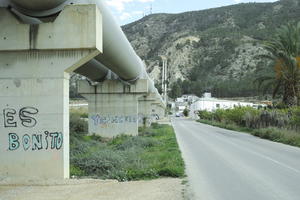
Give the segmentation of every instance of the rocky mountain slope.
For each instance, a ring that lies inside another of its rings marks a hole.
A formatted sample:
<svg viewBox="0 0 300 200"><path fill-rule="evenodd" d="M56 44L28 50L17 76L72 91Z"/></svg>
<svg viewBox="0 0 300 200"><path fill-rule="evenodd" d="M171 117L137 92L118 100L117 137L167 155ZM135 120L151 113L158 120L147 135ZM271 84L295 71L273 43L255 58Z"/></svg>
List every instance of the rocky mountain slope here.
<svg viewBox="0 0 300 200"><path fill-rule="evenodd" d="M272 73L267 71L261 71L268 63L256 57L264 51L261 47L261 42L266 39L271 38L274 34L276 29L287 22L300 20L300 4L299 0L283 0L273 3L246 3L224 7L206 10L189 12L178 14L155 14L147 16L136 22L123 26L123 29L129 40L138 54L146 63L149 71L156 82L160 84L161 68L161 55L167 56L170 73L169 77L170 89L179 91L176 93L194 93L199 95L204 91L209 91L213 92L215 96L247 96L256 95L258 91L253 83L254 79L264 73ZM171 96L176 96L175 92L171 90Z"/></svg>

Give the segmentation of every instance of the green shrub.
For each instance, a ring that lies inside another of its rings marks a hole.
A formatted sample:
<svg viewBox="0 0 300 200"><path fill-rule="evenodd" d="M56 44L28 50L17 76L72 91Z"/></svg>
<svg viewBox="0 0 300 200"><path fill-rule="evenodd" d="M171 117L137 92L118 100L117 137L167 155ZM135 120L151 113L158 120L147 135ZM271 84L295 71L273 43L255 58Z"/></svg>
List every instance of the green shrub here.
<svg viewBox="0 0 300 200"><path fill-rule="evenodd" d="M157 123L152 123L151 126L151 128L155 129L159 129L163 127L164 126Z"/></svg>
<svg viewBox="0 0 300 200"><path fill-rule="evenodd" d="M260 122L261 124L260 117L260 112L258 110L254 111L249 111L251 110L247 111L246 112L243 117L244 121L245 121L245 125L247 128L251 128L255 129L260 127Z"/></svg>
<svg viewBox="0 0 300 200"><path fill-rule="evenodd" d="M153 127L140 129L141 133L140 135L135 137L122 135L110 140L105 139L97 136L71 135L70 142L71 151L70 155L71 167L71 175L82 176L87 176L114 179L121 181L148 179L158 178L163 176L182 177L184 174L184 164L178 146L173 128L171 126L155 124Z"/></svg>
<svg viewBox="0 0 300 200"><path fill-rule="evenodd" d="M279 110L277 109L259 110L249 107L236 107L236 108L224 110L225 109L218 109L212 112L204 111L199 111L199 115L200 119L213 120L218 122L229 123L244 127L255 129L260 128L274 127L283 128L299 129L300 121L300 114L299 108L292 108L294 109L289 111L286 109Z"/></svg>
<svg viewBox="0 0 300 200"><path fill-rule="evenodd" d="M88 122L84 119L81 118L79 113L70 113L70 134L79 135L86 135L88 132Z"/></svg>
<svg viewBox="0 0 300 200"><path fill-rule="evenodd" d="M219 122L222 122L226 120L226 112L229 112L226 110L222 109L218 109L214 112L213 113L213 119Z"/></svg>
<svg viewBox="0 0 300 200"><path fill-rule="evenodd" d="M183 115L186 117L188 117L189 113L189 111L186 107L183 112Z"/></svg>
<svg viewBox="0 0 300 200"><path fill-rule="evenodd" d="M70 174L72 174L74 176L84 176L85 172L84 174L84 171L77 167L72 165L70 165Z"/></svg>
<svg viewBox="0 0 300 200"><path fill-rule="evenodd" d="M122 156L116 152L110 149L101 149L101 151L95 151L84 155L73 157L72 160L73 165L77 167L88 175L91 176L97 176L105 178L109 178L114 171L119 171L120 166L124 165L124 160L123 156Z"/></svg>
<svg viewBox="0 0 300 200"><path fill-rule="evenodd" d="M257 136L261 138L270 140L275 141L280 141L283 136L280 130L279 130L275 128L266 128L264 129L258 129L253 131L253 135Z"/></svg>
<svg viewBox="0 0 300 200"><path fill-rule="evenodd" d="M198 111L198 117L199 115L200 119L211 120L213 119L213 115L212 112L207 111L205 110L201 110L203 111Z"/></svg>
<svg viewBox="0 0 300 200"><path fill-rule="evenodd" d="M294 128L295 129L298 131L300 130L300 107L294 107L291 111L291 119L290 123Z"/></svg>
<svg viewBox="0 0 300 200"><path fill-rule="evenodd" d="M116 149L120 150L124 150L132 148L147 148L155 146L161 144L158 141L152 138L142 137L129 137L121 143L116 146Z"/></svg>
<svg viewBox="0 0 300 200"><path fill-rule="evenodd" d="M242 132L246 132L258 137L265 139L271 140L272 141L279 142L290 145L300 147L300 133L294 130L289 129L285 128L272 127L262 128L251 128L239 126L236 125L231 123L227 123L208 120L199 120L199 122L219 127ZM285 111L279 112L281 116L282 115L286 112ZM251 116L249 113L247 115ZM247 118L246 121L248 120ZM254 122L257 123L259 122Z"/></svg>
<svg viewBox="0 0 300 200"><path fill-rule="evenodd" d="M272 127L271 128L259 129L254 130L252 133L252 134L261 138L266 139L273 141L300 147L300 134L296 132L290 130L280 129Z"/></svg>
<svg viewBox="0 0 300 200"><path fill-rule="evenodd" d="M72 157L79 156L87 154L90 150L91 145L95 144L92 142L87 142L81 138L75 137L71 135L70 140L70 157L72 160Z"/></svg>
<svg viewBox="0 0 300 200"><path fill-rule="evenodd" d="M237 107L233 109L230 109L226 110L225 117L227 121L234 123L240 126L245 126L246 124L245 119L244 121L244 116L249 109L250 111L254 108L246 107Z"/></svg>

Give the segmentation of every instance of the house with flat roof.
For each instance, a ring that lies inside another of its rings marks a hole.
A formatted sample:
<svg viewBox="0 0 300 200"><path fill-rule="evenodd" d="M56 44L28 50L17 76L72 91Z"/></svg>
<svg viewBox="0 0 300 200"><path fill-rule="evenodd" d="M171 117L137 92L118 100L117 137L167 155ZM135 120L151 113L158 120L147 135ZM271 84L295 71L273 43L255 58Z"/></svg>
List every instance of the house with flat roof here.
<svg viewBox="0 0 300 200"><path fill-rule="evenodd" d="M203 97L199 99L190 105L190 116L194 118L197 118L197 115L198 111L201 111L205 110L210 112L214 111L218 109L232 109L235 107L244 107L248 106L253 107L254 105L253 103L237 101L234 101L219 99L211 97L211 94L209 93L205 93Z"/></svg>

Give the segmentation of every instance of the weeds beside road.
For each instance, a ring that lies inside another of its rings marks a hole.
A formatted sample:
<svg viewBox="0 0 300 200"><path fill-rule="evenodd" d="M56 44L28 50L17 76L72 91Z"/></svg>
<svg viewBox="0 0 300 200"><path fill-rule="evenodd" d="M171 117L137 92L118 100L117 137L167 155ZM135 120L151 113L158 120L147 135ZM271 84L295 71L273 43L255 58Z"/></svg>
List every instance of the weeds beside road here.
<svg viewBox="0 0 300 200"><path fill-rule="evenodd" d="M288 110L278 110L280 109L272 110L257 110L249 107L239 108L240 107L229 110L224 110L220 109L213 112L201 111L199 113L200 118L199 122L223 128L242 132L246 132L258 137L265 139L290 145L300 147L300 108L295 107L295 108Z"/></svg>
<svg viewBox="0 0 300 200"><path fill-rule="evenodd" d="M146 128L140 129L140 135L135 137L129 136L120 136L113 139L107 139L97 136L87 136L85 131L86 127L81 119L73 115L70 119L77 120L75 123L71 121L71 130L76 131L71 133L70 146L71 176L86 176L107 179L116 179L120 181L143 180L164 177L184 177L184 163L178 146L173 128L168 125L153 124L152 128Z"/></svg>

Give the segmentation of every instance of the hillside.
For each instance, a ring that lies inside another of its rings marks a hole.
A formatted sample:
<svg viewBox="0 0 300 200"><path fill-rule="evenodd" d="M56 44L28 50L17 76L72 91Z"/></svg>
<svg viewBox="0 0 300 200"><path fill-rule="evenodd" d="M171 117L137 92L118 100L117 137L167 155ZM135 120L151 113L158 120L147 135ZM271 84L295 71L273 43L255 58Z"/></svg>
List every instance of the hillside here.
<svg viewBox="0 0 300 200"><path fill-rule="evenodd" d="M252 81L263 73L273 73L263 70L268 63L257 58L256 55L262 53L261 42L266 39L270 38L278 27L290 21L300 21L300 4L298 0L282 0L274 3L246 3L224 7L206 10L189 12L178 14L155 14L147 16L136 22L123 26L123 29L129 40L138 54L146 63L150 72L156 83L160 83L161 69L159 65L160 55L167 55L170 72L169 82L172 89L170 95L174 97L182 93L194 93L200 96L203 91L211 91L216 96L228 97L239 96L250 96L257 95L258 91Z"/></svg>

